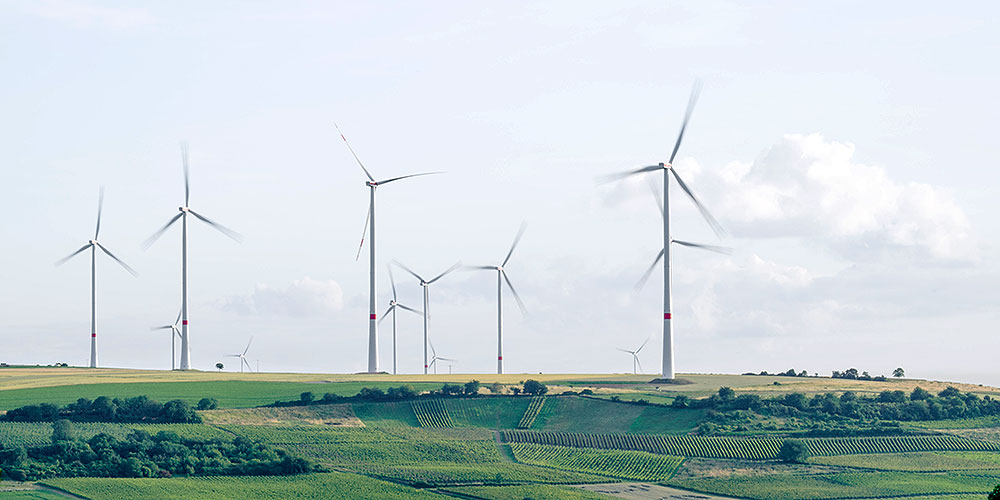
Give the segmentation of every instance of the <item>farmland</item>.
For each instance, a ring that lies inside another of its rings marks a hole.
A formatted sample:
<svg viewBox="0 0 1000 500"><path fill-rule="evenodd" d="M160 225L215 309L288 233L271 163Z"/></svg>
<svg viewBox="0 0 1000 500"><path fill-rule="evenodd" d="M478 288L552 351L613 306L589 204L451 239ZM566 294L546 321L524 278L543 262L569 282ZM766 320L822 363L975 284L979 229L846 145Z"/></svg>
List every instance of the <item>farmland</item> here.
<svg viewBox="0 0 1000 500"><path fill-rule="evenodd" d="M906 422L888 425L840 420L822 423L849 433L872 425L891 434L809 438L810 420L801 412L790 418L768 417L778 430L770 431L759 425L748 431L702 435L715 410L670 405L679 396L708 396L725 382L741 394L772 396L794 391L855 390L874 398L882 389L915 386L915 381L870 382L759 376L691 375L692 384L655 386L645 378L628 375L554 375L530 376L549 385L546 396L496 396L484 389L478 397L425 396L399 400L334 399L334 403L300 402L301 392L353 396L363 387L386 389L406 383L418 391L438 390L442 383L466 383L470 376L425 376L133 372L124 370L37 369L37 380L29 376L33 369L0 369L0 408L10 409L24 404L67 403L82 397L147 395L157 400L182 399L195 404L202 396L218 399L220 408L199 412L202 424L160 424L75 422L75 434L83 440L103 432L121 438L134 430L175 432L181 437L199 440L245 438L308 460L327 471L293 476L257 477L81 478L49 479L46 483L92 500L111 498L446 498L453 495L482 499L563 498L589 500L613 498L599 491L620 491L641 496L642 488L592 487L590 491L568 486L643 481L710 494L761 500L893 497L933 500L963 500L968 494L980 498L1000 480L1000 419L996 416ZM29 447L51 443L53 426L45 422L0 422L0 448ZM809 458L796 465L777 461L780 445L791 435L805 443ZM49 491L4 491L0 487L0 500L51 497ZM522 375L481 375L480 382L500 381L510 387L530 377ZM961 386L981 397L996 393L993 387ZM74 374L82 385L71 385L67 374ZM919 382L922 387L948 387L944 384ZM796 433L780 431L793 421ZM590 389L582 395L560 393Z"/></svg>

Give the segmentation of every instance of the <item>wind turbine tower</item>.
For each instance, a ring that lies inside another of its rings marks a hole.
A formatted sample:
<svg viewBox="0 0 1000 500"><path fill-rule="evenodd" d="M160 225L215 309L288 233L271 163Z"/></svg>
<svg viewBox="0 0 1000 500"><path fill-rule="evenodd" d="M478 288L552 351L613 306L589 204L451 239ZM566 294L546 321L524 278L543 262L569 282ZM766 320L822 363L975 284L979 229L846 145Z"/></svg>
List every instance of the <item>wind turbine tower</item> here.
<svg viewBox="0 0 1000 500"><path fill-rule="evenodd" d="M100 249L120 265L133 276L137 276L137 272L109 251L109 250L98 242L98 238L101 225L101 221L104 193L104 189L102 185L99 192L99 202L96 228L94 238L90 240L82 247L68 256L56 262L55 265L58 267L73 257L89 249L91 250L92 279L91 288L92 303L91 312L91 344L90 361L89 365L92 369L98 367L97 335L96 322L96 250Z"/></svg>
<svg viewBox="0 0 1000 500"><path fill-rule="evenodd" d="M377 187L395 181L412 177L442 173L443 172L432 172L413 174L377 181L363 164L336 123L334 124L352 155L364 172L368 179L365 183L370 190L370 202L363 234L356 259L360 256L366 234L370 233L370 286L369 309L369 330L368 373L379 373L378 340L377 336L376 285L376 263L375 196Z"/></svg>
<svg viewBox="0 0 1000 500"><path fill-rule="evenodd" d="M523 235L526 226L522 224L506 257L500 265L492 266L476 266L471 269L497 271L497 298L498 302L497 311L497 325L498 329L497 344L497 374L503 374L503 335L502 290L503 283L505 282L513 295L521 311L522 315L526 314L526 309L519 295L514 288L504 268L509 261L513 252Z"/></svg>
<svg viewBox="0 0 1000 500"><path fill-rule="evenodd" d="M423 287L423 308L424 346L423 350L424 368L424 374L427 374L431 363L428 360L428 347L429 343L428 332L429 306L429 294L428 290L430 285L460 267L461 263L457 263L432 279L426 280L416 273L397 261L393 262L419 280L419 284ZM432 352L434 347L431 347Z"/></svg>

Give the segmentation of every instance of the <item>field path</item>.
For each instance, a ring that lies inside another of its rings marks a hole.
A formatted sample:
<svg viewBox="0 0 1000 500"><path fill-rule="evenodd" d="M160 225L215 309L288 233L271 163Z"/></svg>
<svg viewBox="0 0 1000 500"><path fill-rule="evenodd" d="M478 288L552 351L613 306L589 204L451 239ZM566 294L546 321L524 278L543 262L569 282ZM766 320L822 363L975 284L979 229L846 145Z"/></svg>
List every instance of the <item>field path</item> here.
<svg viewBox="0 0 1000 500"><path fill-rule="evenodd" d="M629 483L611 483L576 485L575 487L598 493L609 495L628 500L738 500L734 497L728 497L685 490L643 482L633 482Z"/></svg>
<svg viewBox="0 0 1000 500"><path fill-rule="evenodd" d="M56 488L40 483L34 483L37 489L41 490L61 496L67 498L77 500L90 500L89 498L74 494L64 490Z"/></svg>
<svg viewBox="0 0 1000 500"><path fill-rule="evenodd" d="M509 444L505 444L501 439L499 431L492 431L495 439L496 444L501 454L507 462L517 463L516 462Z"/></svg>

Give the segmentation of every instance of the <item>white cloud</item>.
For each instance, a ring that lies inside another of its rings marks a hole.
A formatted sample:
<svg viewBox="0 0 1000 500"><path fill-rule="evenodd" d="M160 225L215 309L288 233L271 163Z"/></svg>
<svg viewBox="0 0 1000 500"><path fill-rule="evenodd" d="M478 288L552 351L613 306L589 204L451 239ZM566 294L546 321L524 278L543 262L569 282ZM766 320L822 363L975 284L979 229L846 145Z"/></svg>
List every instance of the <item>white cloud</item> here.
<svg viewBox="0 0 1000 500"><path fill-rule="evenodd" d="M284 289L273 288L265 284L258 284L249 295L229 298L222 306L223 309L243 314L294 316L307 316L326 315L340 311L343 307L343 293L341 287L336 281L331 280L321 281L306 277L294 281Z"/></svg>
<svg viewBox="0 0 1000 500"><path fill-rule="evenodd" d="M686 177L699 180L695 186L709 195L711 209L737 237L802 237L826 245L842 256L849 258L870 257L907 250L916 256L954 262L976 260L977 249L970 236L970 224L964 211L941 186L892 180L882 167L855 162L853 145L828 141L818 134L806 135L789 134L751 163L733 162L716 172L705 172L694 162L678 164L678 171Z"/></svg>

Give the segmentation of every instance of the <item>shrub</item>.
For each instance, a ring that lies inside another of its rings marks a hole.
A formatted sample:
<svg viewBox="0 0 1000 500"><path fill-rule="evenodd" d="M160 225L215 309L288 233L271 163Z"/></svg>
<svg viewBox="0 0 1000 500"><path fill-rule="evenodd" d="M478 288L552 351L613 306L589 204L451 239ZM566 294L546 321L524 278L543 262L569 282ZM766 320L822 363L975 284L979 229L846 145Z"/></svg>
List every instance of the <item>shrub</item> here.
<svg viewBox="0 0 1000 500"><path fill-rule="evenodd" d="M530 380L525 381L523 387L523 391L525 394L536 395L543 395L547 392L548 388L542 383L532 379L528 379Z"/></svg>
<svg viewBox="0 0 1000 500"><path fill-rule="evenodd" d="M790 463L804 462L808 457L808 448L806 444L800 440L790 439L786 439L782 444L779 450L779 457L782 461Z"/></svg>
<svg viewBox="0 0 1000 500"><path fill-rule="evenodd" d="M52 437L52 442L67 441L71 441L75 439L75 431L72 422L66 419L60 419L53 422L52 426L53 430Z"/></svg>
<svg viewBox="0 0 1000 500"><path fill-rule="evenodd" d="M213 398L209 398L205 397L207 398L203 398L198 402L197 407L198 410L212 410L218 408L218 401Z"/></svg>

